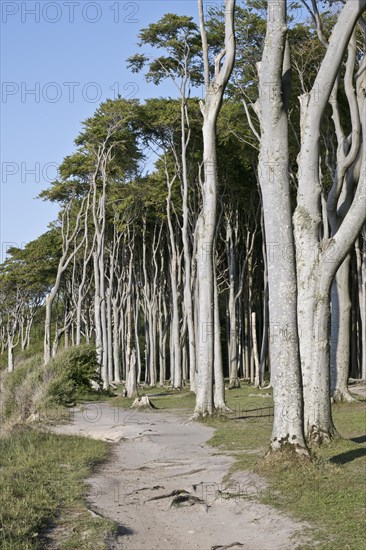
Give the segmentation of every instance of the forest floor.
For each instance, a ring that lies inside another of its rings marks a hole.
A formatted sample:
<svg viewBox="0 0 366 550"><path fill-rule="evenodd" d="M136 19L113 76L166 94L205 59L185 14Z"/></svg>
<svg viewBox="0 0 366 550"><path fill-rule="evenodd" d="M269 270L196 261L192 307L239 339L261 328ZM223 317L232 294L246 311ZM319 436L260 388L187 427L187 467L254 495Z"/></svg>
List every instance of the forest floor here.
<svg viewBox="0 0 366 550"><path fill-rule="evenodd" d="M101 466L87 481L88 487L87 499L89 508L93 513L116 521L118 525L118 535L115 541L110 542L110 548L130 550L184 550L225 548L255 550L293 549L310 541L306 523L297 521L269 505L260 503L258 499L266 490L266 485L262 478L252 471L229 471L235 460L231 452L223 452L205 443L214 435L215 429L204 424L190 421L186 411L178 416L169 411L143 411L127 410L108 403L91 403L79 409L75 409L72 423L53 428L60 434L83 435L114 442L109 461ZM61 538L56 529L50 540ZM61 547L55 541L54 548Z"/></svg>

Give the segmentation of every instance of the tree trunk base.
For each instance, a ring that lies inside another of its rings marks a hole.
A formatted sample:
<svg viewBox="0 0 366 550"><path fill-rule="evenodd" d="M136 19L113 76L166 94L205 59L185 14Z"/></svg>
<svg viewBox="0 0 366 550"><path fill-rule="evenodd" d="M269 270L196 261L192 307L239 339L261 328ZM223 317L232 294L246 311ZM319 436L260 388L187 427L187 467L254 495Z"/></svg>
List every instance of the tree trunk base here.
<svg viewBox="0 0 366 550"><path fill-rule="evenodd" d="M296 461L307 461L312 460L308 449L298 444L292 444L287 441L283 443L279 448L278 445L278 441L276 446L274 446L272 441L271 448L265 456L265 460L268 461L274 460L275 461L283 461L287 460Z"/></svg>
<svg viewBox="0 0 366 550"><path fill-rule="evenodd" d="M336 433L335 429L326 431L320 429L316 426L312 426L308 434L307 439L310 445L318 447L326 444L330 444Z"/></svg>
<svg viewBox="0 0 366 550"><path fill-rule="evenodd" d="M356 400L348 390L348 389L343 390L339 389L336 389L333 394L332 396L333 402L342 402L340 401L348 402L352 402L356 401Z"/></svg>
<svg viewBox="0 0 366 550"><path fill-rule="evenodd" d="M228 389L230 390L236 388L240 388L240 383L239 379L240 378L230 379Z"/></svg>
<svg viewBox="0 0 366 550"><path fill-rule="evenodd" d="M231 413L234 411L228 407L225 403L220 404L216 404L215 402L215 408L216 412L221 413L227 412Z"/></svg>
<svg viewBox="0 0 366 550"><path fill-rule="evenodd" d="M209 410L205 410L197 409L199 410L195 410L192 416L191 416L189 420L197 420L204 419L210 417L212 417L215 411L214 410L210 411Z"/></svg>

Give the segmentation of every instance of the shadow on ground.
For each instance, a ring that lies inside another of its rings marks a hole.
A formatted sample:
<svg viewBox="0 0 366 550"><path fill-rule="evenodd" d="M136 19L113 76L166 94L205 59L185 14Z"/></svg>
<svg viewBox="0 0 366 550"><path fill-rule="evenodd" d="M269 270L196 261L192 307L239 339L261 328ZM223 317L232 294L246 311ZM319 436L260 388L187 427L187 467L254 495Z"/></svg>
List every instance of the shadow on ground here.
<svg viewBox="0 0 366 550"><path fill-rule="evenodd" d="M330 459L330 462L338 465L345 464L359 458L366 456L366 448L359 448L361 449L356 449L343 453L336 455Z"/></svg>

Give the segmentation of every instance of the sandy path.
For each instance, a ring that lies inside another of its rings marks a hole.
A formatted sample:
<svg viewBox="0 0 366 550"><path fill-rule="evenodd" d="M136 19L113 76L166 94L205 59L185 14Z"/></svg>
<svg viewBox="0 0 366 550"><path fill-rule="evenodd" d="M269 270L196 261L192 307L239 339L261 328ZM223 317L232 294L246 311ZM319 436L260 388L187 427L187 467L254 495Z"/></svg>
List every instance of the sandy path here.
<svg viewBox="0 0 366 550"><path fill-rule="evenodd" d="M119 536L112 548L130 550L210 550L216 546L230 545L236 542L242 545L233 545L232 549L260 550L293 549L304 540L300 533L306 526L292 520L269 506L261 504L252 499L261 492L267 490L259 477L249 472L243 472L232 477L229 482L224 482L224 477L234 459L227 455L217 453L204 443L213 435L214 429L168 413L150 412L132 412L120 409L113 409L107 404L89 404L84 411L75 411L72 423L55 428L60 433L86 435L115 442L110 461L88 480L90 489L87 498L92 510L119 522ZM148 500L154 497L167 494L177 489L186 490L203 501L190 506L171 507L172 497L156 500ZM235 493L235 498L226 499L224 492Z"/></svg>

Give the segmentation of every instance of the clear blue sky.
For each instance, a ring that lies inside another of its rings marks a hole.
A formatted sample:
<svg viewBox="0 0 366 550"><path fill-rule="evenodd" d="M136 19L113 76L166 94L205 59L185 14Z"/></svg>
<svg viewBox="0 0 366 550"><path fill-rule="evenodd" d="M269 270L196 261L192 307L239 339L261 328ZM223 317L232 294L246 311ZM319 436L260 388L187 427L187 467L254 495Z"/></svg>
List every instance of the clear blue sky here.
<svg viewBox="0 0 366 550"><path fill-rule="evenodd" d="M1 1L1 170L0 220L1 262L10 243L20 247L47 230L47 224L57 217L57 206L35 198L41 190L47 188L56 174L56 167L73 149L73 141L79 132L81 121L92 115L100 102L119 93L124 97L141 98L175 95L174 87L167 83L159 88L144 82L143 76L132 74L126 67L126 58L137 51L137 36L140 29L157 20L166 12L197 16L197 0L138 0L134 1L114 0L101 0L94 2L86 0ZM208 0L205 8L221 3L220 0Z"/></svg>

